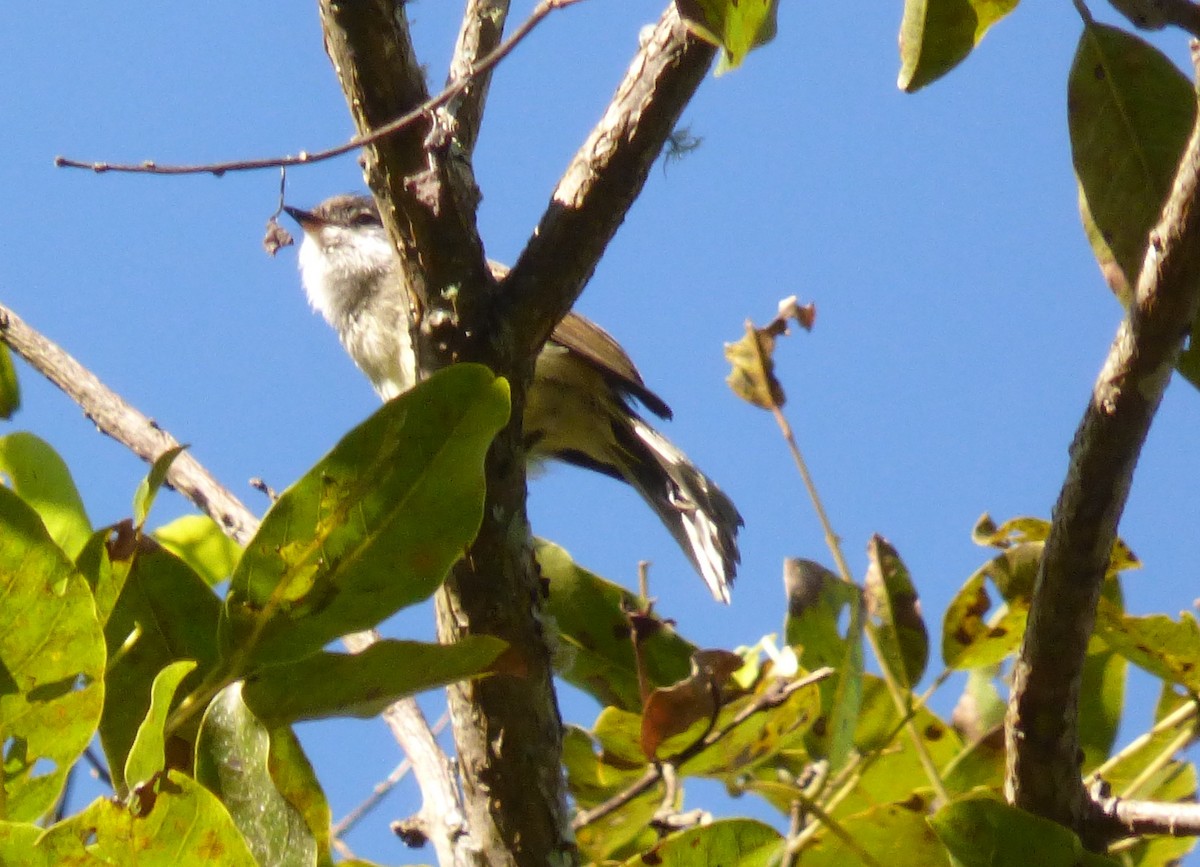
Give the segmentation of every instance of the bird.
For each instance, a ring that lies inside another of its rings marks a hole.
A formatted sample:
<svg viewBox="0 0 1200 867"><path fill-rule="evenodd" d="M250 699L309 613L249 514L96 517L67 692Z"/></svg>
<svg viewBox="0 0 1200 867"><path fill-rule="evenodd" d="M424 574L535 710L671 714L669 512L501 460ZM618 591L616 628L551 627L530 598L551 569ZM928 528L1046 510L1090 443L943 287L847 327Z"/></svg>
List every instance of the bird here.
<svg viewBox="0 0 1200 867"><path fill-rule="evenodd" d="M555 459L606 475L633 486L670 532L718 602L728 603L740 558L736 536L744 521L731 500L673 444L635 410L634 401L662 420L673 416L667 403L647 387L630 357L614 338L598 325L572 310L559 322L537 357L523 415L524 445L531 465ZM307 301L337 333L341 343L382 399L388 400L410 389L418 379L410 327L410 304L394 249L382 224L374 198L345 193L325 200L308 211L288 205L283 209L304 231L297 258ZM491 262L493 270L503 274L503 266Z"/></svg>

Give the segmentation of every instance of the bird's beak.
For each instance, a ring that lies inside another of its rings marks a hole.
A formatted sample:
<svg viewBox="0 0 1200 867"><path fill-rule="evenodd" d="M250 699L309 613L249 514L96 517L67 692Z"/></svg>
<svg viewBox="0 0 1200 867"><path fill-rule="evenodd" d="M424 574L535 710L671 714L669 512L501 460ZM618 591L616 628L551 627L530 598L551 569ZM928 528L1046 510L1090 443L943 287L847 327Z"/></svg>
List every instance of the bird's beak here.
<svg viewBox="0 0 1200 867"><path fill-rule="evenodd" d="M290 206L285 205L282 209L306 231L319 227L323 222L320 218L311 212Z"/></svg>

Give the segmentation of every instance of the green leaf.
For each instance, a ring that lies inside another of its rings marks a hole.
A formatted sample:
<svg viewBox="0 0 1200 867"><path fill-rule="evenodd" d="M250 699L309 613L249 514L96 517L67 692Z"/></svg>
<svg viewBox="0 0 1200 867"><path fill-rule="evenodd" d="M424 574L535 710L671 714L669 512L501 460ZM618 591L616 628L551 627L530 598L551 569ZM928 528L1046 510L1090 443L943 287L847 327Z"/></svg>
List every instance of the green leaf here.
<svg viewBox="0 0 1200 867"><path fill-rule="evenodd" d="M1043 542L1022 542L1014 544L986 563L968 579L947 608L942 628L942 656L947 667L961 669L979 668L997 664L1017 650L1024 632L1034 582L1043 547ZM985 585L989 579L1000 592L1005 604L985 620L992 604Z"/></svg>
<svg viewBox="0 0 1200 867"><path fill-rule="evenodd" d="M184 682L184 689L192 689L217 663L216 631L221 603L207 585L187 565L146 536L132 536L137 547L126 553L129 571L103 631L111 660L105 675L106 691L120 700L107 702L100 725L101 739L118 792L125 789L123 770L137 730L150 709L153 684L160 671L177 660L195 660L198 668Z"/></svg>
<svg viewBox="0 0 1200 867"><path fill-rule="evenodd" d="M1200 625L1190 612L1182 612L1179 620L1175 621L1163 614L1136 616L1125 614L1105 598L1100 600L1095 633L1110 647L1133 663L1159 677L1181 685L1194 692L1200 691Z"/></svg>
<svg viewBox="0 0 1200 867"><path fill-rule="evenodd" d="M1090 642L1084 662L1082 682L1080 688L1078 729L1080 745L1083 752L1083 769L1090 769L1104 761L1109 755L1115 742L1124 702L1128 663L1124 657L1112 649L1102 640L1094 636Z"/></svg>
<svg viewBox="0 0 1200 867"><path fill-rule="evenodd" d="M549 590L546 612L557 631L558 640L554 659L555 671L570 683L593 696L603 704L633 711L641 710L637 663L634 652L629 612L637 609L637 599L632 593L576 565L565 550L549 542L536 540L535 551L541 573L548 582ZM643 670L650 688L670 685L686 677L695 647L677 634L669 624L656 625L641 641L640 650Z"/></svg>
<svg viewBox="0 0 1200 867"><path fill-rule="evenodd" d="M839 666L845 658L848 639L842 635L838 625L844 608L856 604L860 594L859 588L842 580L828 569L815 561L789 557L785 564L785 583L788 595L788 611L784 631L787 644L798 649L800 665L812 671L825 666Z"/></svg>
<svg viewBox="0 0 1200 867"><path fill-rule="evenodd" d="M79 554L91 533L91 525L81 499L66 465L50 445L33 434L25 432L17 432L0 438L0 475L8 476L13 490L38 513L52 539L73 559Z"/></svg>
<svg viewBox="0 0 1200 867"><path fill-rule="evenodd" d="M124 780L131 787L148 780L166 767L165 739L165 726L168 713L180 682L195 669L196 663L191 660L182 660L167 665L153 680L150 707L135 736L125 763Z"/></svg>
<svg viewBox="0 0 1200 867"><path fill-rule="evenodd" d="M0 485L0 596L5 601L0 607L0 734L4 741L3 795L0 817L20 821L37 819L55 804L71 766L94 736L104 700L104 641L88 588L47 532L37 514L12 491Z"/></svg>
<svg viewBox="0 0 1200 867"><path fill-rule="evenodd" d="M138 485L133 499L133 521L139 531L143 527L150 510L171 466L175 460L187 447L186 445L177 445L166 450L155 459L149 472Z"/></svg>
<svg viewBox="0 0 1200 867"><path fill-rule="evenodd" d="M1081 206L1096 228L1093 248L1102 266L1115 264L1126 297L1139 277L1150 233L1159 217L1196 116L1196 95L1190 82L1163 54L1140 38L1112 26L1090 23L1084 25L1068 81L1068 116L1074 166L1081 190Z"/></svg>
<svg viewBox="0 0 1200 867"><path fill-rule="evenodd" d="M771 41L776 34L777 26L776 18L778 0L676 0L679 13L690 30L699 37L723 49L721 60L717 70L718 75L740 65L749 51Z"/></svg>
<svg viewBox="0 0 1200 867"><path fill-rule="evenodd" d="M631 762L610 754L606 749L598 753L595 748L596 744L591 734L578 726L565 724L563 739L563 762L572 796L580 808L589 808L601 803L636 780L644 772L645 760L639 751ZM620 724L628 727L622 739L629 738L631 747L636 748L636 740L640 724L635 715L625 711L615 711L619 714L629 714L620 718Z"/></svg>
<svg viewBox="0 0 1200 867"><path fill-rule="evenodd" d="M330 807L313 769L293 731L289 727L281 726L270 731L270 749L268 767L276 789L301 816L317 846L317 863L323 867L332 867L331 840L332 817ZM338 862L344 865L347 861Z"/></svg>
<svg viewBox="0 0 1200 867"><path fill-rule="evenodd" d="M244 695L245 701L259 718L273 725L334 716L374 717L398 698L490 671L508 645L492 635L466 636L454 645L427 644L411 641L386 640L377 642L358 654L322 652L297 662L267 667L247 678Z"/></svg>
<svg viewBox="0 0 1200 867"><path fill-rule="evenodd" d="M909 93L914 92L944 75L964 60L979 43L990 27L1014 9L1019 0L906 0L899 37L902 67L897 82L899 88Z"/></svg>
<svg viewBox="0 0 1200 867"><path fill-rule="evenodd" d="M224 688L210 703L202 720L196 743L195 779L217 796L228 811L260 864L316 865L319 846L302 814L293 807L277 788L269 768L270 738L267 730L242 700L242 684L234 683Z"/></svg>
<svg viewBox="0 0 1200 867"><path fill-rule="evenodd" d="M242 554L242 547L222 532L216 522L206 515L185 515L152 531L153 538L185 562L211 586L229 578Z"/></svg>
<svg viewBox="0 0 1200 867"><path fill-rule="evenodd" d="M1000 865L1017 865L1036 864L1042 867L1115 867L1117 862L1086 851L1075 834L1057 823L1025 812L989 796L969 796L950 802L929 819L930 824L949 852L954 867L996 867Z"/></svg>
<svg viewBox="0 0 1200 867"><path fill-rule="evenodd" d="M34 853L34 845L45 829L31 823L23 823L0 821L0 864L9 865L24 865L24 867L38 867L42 865L53 867L41 853Z"/></svg>
<svg viewBox="0 0 1200 867"><path fill-rule="evenodd" d="M373 626L401 608L425 599L438 587L479 530L484 500L484 458L493 437L508 419L508 384L480 365L460 364L442 371L387 404L342 439L336 447L274 504L235 569L222 621L222 646L228 655L237 647L244 663L276 663L304 659L338 636Z"/></svg>
<svg viewBox="0 0 1200 867"><path fill-rule="evenodd" d="M701 867L705 865L737 865L741 867L766 867L779 857L785 843L780 834L768 825L748 819L729 819L690 829L668 837L648 852L634 857L624 862L627 867L643 867L647 864L655 864L661 867Z"/></svg>
<svg viewBox="0 0 1200 867"><path fill-rule="evenodd" d="M10 420L20 406L20 388L10 350L6 344L0 343L0 419Z"/></svg>
<svg viewBox="0 0 1200 867"><path fill-rule="evenodd" d="M168 771L141 789L129 805L109 798L98 799L78 814L51 827L39 841L35 851L45 854L46 863L62 867L92 867L97 864L136 865L140 867L178 867L202 863L233 867L258 867L258 863L228 813L215 796L194 780L176 771Z"/></svg>
<svg viewBox="0 0 1200 867"><path fill-rule="evenodd" d="M834 834L827 828L821 830L800 850L798 862L806 867L857 867L868 863L858 853L865 852L874 857L876 864L885 864L889 867L926 867L945 864L945 849L930 830L927 820L932 796L913 793L902 800L870 807L858 813L836 819L844 834Z"/></svg>
<svg viewBox="0 0 1200 867"><path fill-rule="evenodd" d="M866 767L854 789L836 808L835 815L839 817L850 816L880 804L903 801L914 793L927 789L928 778L910 737L901 725L901 719L884 681L868 674L864 679L862 710L854 734L854 746L862 754L878 753ZM916 709L913 718L914 727L935 766L941 768L949 764L963 749L962 741L951 727L925 707Z"/></svg>
<svg viewBox="0 0 1200 867"><path fill-rule="evenodd" d="M865 588L868 611L876 622L876 636L882 652L881 662L905 691L914 688L924 674L928 658L928 632L921 616L917 593L908 570L893 547L882 537L874 535L868 545L869 564L865 582Z"/></svg>

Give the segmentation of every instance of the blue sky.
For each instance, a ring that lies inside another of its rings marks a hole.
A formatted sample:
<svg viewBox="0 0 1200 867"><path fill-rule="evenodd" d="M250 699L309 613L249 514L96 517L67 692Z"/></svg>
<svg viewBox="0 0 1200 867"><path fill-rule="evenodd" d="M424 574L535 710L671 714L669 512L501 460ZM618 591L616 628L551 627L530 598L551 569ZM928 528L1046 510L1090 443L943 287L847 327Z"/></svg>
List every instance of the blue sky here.
<svg viewBox="0 0 1200 867"><path fill-rule="evenodd" d="M1022 4L954 74L912 97L895 89L900 4L850 0L837 4L783 4L779 38L730 75L707 81L683 119L703 145L681 162L655 170L578 306L623 341L648 381L676 410L668 432L734 499L745 517L742 570L730 610L714 604L666 532L629 489L574 470L552 467L531 485L532 526L599 574L632 584L638 559L650 559L658 605L696 643L721 646L752 643L782 623L781 558L790 555L830 561L812 511L770 417L741 403L726 389L722 342L738 338L745 318L767 319L783 295L816 301L817 328L783 343L778 358L792 423L854 570L863 574L866 540L876 531L894 543L912 571L935 630L949 597L986 556L968 537L977 516L1048 515L1064 476L1068 445L1120 317L1080 230L1065 116L1066 77L1081 26L1070 4ZM194 450L194 455L258 512L266 503L245 482L255 475L282 489L377 405L371 390L303 299L291 249L270 260L259 245L279 184L275 172L178 179L93 174L53 168L54 155L122 161L192 162L317 150L348 138L352 125L322 48L315 4L246 4L215 0L200 7L143 2L101 6L7 4L0 8L0 155L0 298ZM481 231L490 257L511 262L536 223L559 174L605 106L636 45L638 29L661 13L662 0L589 1L556 14L499 69L477 157ZM1171 385L1139 466L1121 532L1147 566L1126 579L1128 606L1140 613L1189 609L1197 593L1193 535L1198 511L1200 395L1179 380ZM123 517L144 467L24 367L25 407L14 423L47 437L66 456L97 525ZM378 722L307 725L301 731L339 817L401 758ZM433 83L442 82L459 6L423 0L408 7ZM291 172L288 199L300 207L363 185L352 157ZM416 804L400 793L349 839L358 854L387 863L428 860L399 848L384 827ZM563 715L586 724L597 710L586 698L567 696ZM395 635L429 635L422 611L391 624ZM155 516L164 521L187 509L174 494L160 499ZM1133 689L1136 719L1147 719L1152 692ZM1159 43L1182 60L1187 41L1171 33ZM949 687L934 706L947 713L956 695ZM714 793L696 788L689 807ZM533 5L514 2L514 21Z"/></svg>

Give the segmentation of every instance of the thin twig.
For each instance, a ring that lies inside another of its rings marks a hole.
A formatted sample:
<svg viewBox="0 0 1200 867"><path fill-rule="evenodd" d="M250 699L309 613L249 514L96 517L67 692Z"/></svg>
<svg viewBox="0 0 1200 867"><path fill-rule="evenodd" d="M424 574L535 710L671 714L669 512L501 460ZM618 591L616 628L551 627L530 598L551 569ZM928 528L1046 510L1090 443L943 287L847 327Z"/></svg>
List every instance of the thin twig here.
<svg viewBox="0 0 1200 867"><path fill-rule="evenodd" d="M297 155L190 165L161 165L151 160L131 164L100 161L83 161L61 156L54 157L54 166L90 170L97 173L114 172L167 175L209 174L219 177L227 173L311 164L340 156L385 138L418 122L431 112L445 105L466 90L477 76L488 72L507 56L553 11L575 4L581 0L542 0L527 19L516 29L511 37L482 59L462 77L412 110L368 133L355 136L343 144L316 152L301 151Z"/></svg>
<svg viewBox="0 0 1200 867"><path fill-rule="evenodd" d="M411 757L405 757L384 780L376 784L368 797L332 826L331 835L335 838L342 837L351 830L377 806L395 786L399 784L414 766ZM431 729L435 737L441 734L450 720L445 711Z"/></svg>
<svg viewBox="0 0 1200 867"><path fill-rule="evenodd" d="M853 586L853 579L841 547L840 539L834 531L819 494L800 451L792 429L779 405L774 403L770 408L783 436L799 472L806 490L812 502L825 536L825 540L843 581ZM882 676L898 712L903 718L907 715L911 702L907 700L885 659L874 624L864 615L863 620L864 632L875 656L879 660ZM950 799L940 774L911 716L906 725L916 754L930 783L943 803ZM855 640L855 636L851 635L849 640Z"/></svg>

